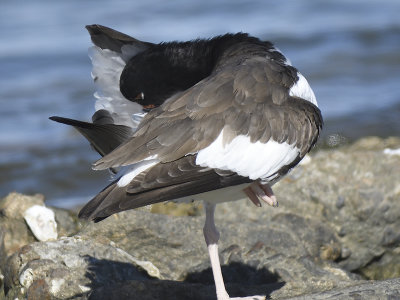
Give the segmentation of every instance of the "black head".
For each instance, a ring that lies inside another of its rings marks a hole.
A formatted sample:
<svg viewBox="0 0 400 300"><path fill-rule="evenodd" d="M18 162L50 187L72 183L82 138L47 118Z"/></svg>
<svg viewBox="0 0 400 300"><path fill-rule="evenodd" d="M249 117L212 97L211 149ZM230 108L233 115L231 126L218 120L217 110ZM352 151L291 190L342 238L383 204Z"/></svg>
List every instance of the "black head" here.
<svg viewBox="0 0 400 300"><path fill-rule="evenodd" d="M127 63L120 77L120 90L126 99L137 102L146 108L153 108L159 106L167 99L177 92L186 90L209 75L218 64L229 58L249 51L254 55L254 47L240 46L244 42L258 45L261 47L269 49L273 45L267 42L263 42L244 33L228 34L208 40L195 40L187 42L177 42L163 43L156 45L150 44L146 44L147 49L131 58ZM236 43L239 47L230 47ZM261 51L261 55L265 55L265 51ZM226 50L231 48L231 52Z"/></svg>
<svg viewBox="0 0 400 300"><path fill-rule="evenodd" d="M148 108L152 108L161 105L164 101L177 92L185 90L189 88L210 74L213 64L210 57L201 52L204 47L203 42L200 46L195 40L194 42L179 43L175 42L155 45L131 58L126 65L120 77L120 89L122 94L128 99L136 102Z"/></svg>

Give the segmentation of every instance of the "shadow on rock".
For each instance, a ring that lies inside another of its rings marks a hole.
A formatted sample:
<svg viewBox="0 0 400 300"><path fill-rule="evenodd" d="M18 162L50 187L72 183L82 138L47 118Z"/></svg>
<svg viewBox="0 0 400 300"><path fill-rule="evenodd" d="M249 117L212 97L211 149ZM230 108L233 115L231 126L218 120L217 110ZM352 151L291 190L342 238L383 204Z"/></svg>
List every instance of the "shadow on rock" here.
<svg viewBox="0 0 400 300"><path fill-rule="evenodd" d="M136 268L128 264L104 260L97 260L90 257L91 263L90 270L86 275L93 283L91 287L93 291L90 295L88 299L163 299L170 300L190 299L197 300L216 299L214 282L211 268L198 272L190 273L183 282L167 280L161 280L148 277L144 273L138 276ZM280 278L266 269L262 269L258 270L247 265L235 262L222 267L227 289L230 295L236 297L252 295L266 295L267 300L273 291L280 289L286 283L279 281ZM109 269L109 264L119 270L119 278L114 278L111 282L107 273Z"/></svg>
<svg viewBox="0 0 400 300"><path fill-rule="evenodd" d="M268 269L264 268L258 270L255 268L244 264L239 262L233 262L228 265L224 265L221 267L224 278L225 283L232 283L251 284L255 285L269 283L277 283L281 281L278 275L271 272ZM200 283L213 284L214 282L213 275L211 267L202 271L198 272L189 273L185 279L185 282L192 283Z"/></svg>
<svg viewBox="0 0 400 300"><path fill-rule="evenodd" d="M233 262L228 265L224 265L221 267L228 293L232 297L242 297L252 295L266 295L267 300L273 291L280 289L285 284L278 275L271 272L266 268L258 269L239 262ZM199 272L194 272L187 275L185 282L190 283L200 283L210 285L214 288L214 281L211 267Z"/></svg>
<svg viewBox="0 0 400 300"><path fill-rule="evenodd" d="M87 255L83 257L88 264L86 274L85 272L85 277L89 279L91 283L89 286L92 290L102 286L112 285L119 282L126 281L134 280L138 281L149 280L155 280L151 277L143 270L141 270L133 264L105 259L98 259Z"/></svg>

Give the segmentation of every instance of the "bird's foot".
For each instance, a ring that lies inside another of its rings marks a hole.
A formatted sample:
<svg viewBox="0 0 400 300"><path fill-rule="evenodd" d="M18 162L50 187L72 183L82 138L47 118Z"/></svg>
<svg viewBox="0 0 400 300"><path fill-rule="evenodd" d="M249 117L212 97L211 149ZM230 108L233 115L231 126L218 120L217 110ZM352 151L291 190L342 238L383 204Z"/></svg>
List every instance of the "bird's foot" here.
<svg viewBox="0 0 400 300"><path fill-rule="evenodd" d="M217 300L265 300L266 298L266 296L256 295L252 296L240 297L229 297L228 293L226 292L225 287L217 286Z"/></svg>
<svg viewBox="0 0 400 300"><path fill-rule="evenodd" d="M265 300L266 298L266 296L255 295L255 296L240 297L226 298L218 298L218 300Z"/></svg>
<svg viewBox="0 0 400 300"><path fill-rule="evenodd" d="M256 181L251 184L243 190L248 197L252 202L254 204L259 207L261 207L261 203L260 200L266 203L271 206L277 207L278 206L278 202L269 184L262 184L258 181Z"/></svg>

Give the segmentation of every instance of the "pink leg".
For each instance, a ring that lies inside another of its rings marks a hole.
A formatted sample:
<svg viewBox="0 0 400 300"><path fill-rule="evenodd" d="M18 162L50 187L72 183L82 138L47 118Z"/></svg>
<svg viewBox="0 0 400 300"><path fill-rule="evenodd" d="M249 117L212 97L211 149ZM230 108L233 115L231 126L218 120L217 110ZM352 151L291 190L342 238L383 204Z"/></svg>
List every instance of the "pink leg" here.
<svg viewBox="0 0 400 300"><path fill-rule="evenodd" d="M218 241L220 235L215 226L214 219L215 204L212 204L205 202L205 207L206 217L205 224L203 230L204 235L205 239L208 249L215 283L217 296L218 300L222 300L229 299L229 295L226 291L222 275L219 258L218 249Z"/></svg>
<svg viewBox="0 0 400 300"><path fill-rule="evenodd" d="M218 251L218 245L217 245L220 235L216 228L214 221L215 204L204 202L206 215L205 225L204 226L203 231L206 243L208 248L211 265L213 273L214 280L216 288L217 300L242 299L248 299L259 300L266 298L263 296L255 296L239 298L230 298L226 291L221 270Z"/></svg>

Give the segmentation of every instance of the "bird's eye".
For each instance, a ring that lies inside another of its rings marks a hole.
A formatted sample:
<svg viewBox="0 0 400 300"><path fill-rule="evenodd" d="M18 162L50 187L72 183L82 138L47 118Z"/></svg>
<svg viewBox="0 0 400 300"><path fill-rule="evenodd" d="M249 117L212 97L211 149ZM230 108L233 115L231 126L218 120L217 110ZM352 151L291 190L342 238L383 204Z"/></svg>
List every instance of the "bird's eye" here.
<svg viewBox="0 0 400 300"><path fill-rule="evenodd" d="M135 100L143 100L144 98L144 93L142 92L138 94L135 98Z"/></svg>

